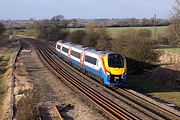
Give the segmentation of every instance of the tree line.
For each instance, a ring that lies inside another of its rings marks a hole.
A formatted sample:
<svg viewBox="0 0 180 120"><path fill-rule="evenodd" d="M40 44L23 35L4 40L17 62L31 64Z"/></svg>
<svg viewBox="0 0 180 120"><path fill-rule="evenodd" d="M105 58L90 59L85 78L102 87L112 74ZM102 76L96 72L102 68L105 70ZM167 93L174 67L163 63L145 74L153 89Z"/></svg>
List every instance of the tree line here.
<svg viewBox="0 0 180 120"><path fill-rule="evenodd" d="M136 18L122 18L124 19L116 18L108 19L104 18L100 19L64 19L64 21L66 21L68 29L69 28L83 28L87 25L86 24L91 22L102 25L102 26L111 27L133 27L150 26L155 26L153 25L160 26L166 26L170 24L170 21L167 19L157 18L156 20L156 17L151 17L153 18L144 18L140 19ZM4 24L5 25L7 29L11 29L13 27L15 29L24 29L30 25L31 25L35 22L40 22L44 20L37 20L30 18L32 19L26 20L3 20L5 21L0 20L0 22ZM61 16L61 18L65 18L61 15L58 15L54 17L56 17Z"/></svg>
<svg viewBox="0 0 180 120"><path fill-rule="evenodd" d="M160 26L166 26L170 24L170 21L166 19L159 19L161 18L156 19L156 17L152 17L154 18L141 18L143 19L132 18L116 19L74 19L70 20L70 25L69 23L68 27L75 28L80 28L85 27L87 23L91 22L95 22L94 23L109 27L136 27L155 26L153 25Z"/></svg>

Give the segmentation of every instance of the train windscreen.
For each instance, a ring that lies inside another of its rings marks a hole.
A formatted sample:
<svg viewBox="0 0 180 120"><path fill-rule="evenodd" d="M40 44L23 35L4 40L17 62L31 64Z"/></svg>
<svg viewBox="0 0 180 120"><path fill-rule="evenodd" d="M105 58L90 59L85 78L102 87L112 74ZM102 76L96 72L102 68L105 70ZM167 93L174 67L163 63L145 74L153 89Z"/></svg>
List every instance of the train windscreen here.
<svg viewBox="0 0 180 120"><path fill-rule="evenodd" d="M109 54L108 57L108 66L110 67L119 68L123 68L124 67L124 63L123 58L120 54L116 54L112 53L114 54Z"/></svg>

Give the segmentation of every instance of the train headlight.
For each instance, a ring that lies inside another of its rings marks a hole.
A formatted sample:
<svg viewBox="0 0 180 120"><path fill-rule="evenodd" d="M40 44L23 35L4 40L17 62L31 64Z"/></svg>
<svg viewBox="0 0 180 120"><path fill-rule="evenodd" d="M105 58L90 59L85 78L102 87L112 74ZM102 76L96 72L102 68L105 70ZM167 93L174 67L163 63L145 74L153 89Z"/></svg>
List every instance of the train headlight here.
<svg viewBox="0 0 180 120"><path fill-rule="evenodd" d="M122 75L125 76L126 76L127 73L126 72Z"/></svg>
<svg viewBox="0 0 180 120"><path fill-rule="evenodd" d="M125 71L121 77L122 80L124 77L126 77L126 73L127 74Z"/></svg>
<svg viewBox="0 0 180 120"><path fill-rule="evenodd" d="M110 75L110 72L106 71L106 75Z"/></svg>

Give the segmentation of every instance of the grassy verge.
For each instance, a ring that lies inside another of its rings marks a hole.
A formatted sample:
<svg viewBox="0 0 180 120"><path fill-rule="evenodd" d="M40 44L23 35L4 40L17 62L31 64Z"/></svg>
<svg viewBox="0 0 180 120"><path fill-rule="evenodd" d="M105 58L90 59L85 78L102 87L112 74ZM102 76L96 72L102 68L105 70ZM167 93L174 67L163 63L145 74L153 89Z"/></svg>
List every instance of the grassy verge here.
<svg viewBox="0 0 180 120"><path fill-rule="evenodd" d="M179 108L180 106L180 89L171 88L164 85L161 82L157 82L157 80L155 80L151 79L149 75L140 75L142 76L129 75L128 78L128 83L130 84L137 89L142 93L148 94L153 96L161 100L177 105Z"/></svg>
<svg viewBox="0 0 180 120"><path fill-rule="evenodd" d="M8 62L9 62L10 58L9 56L0 56L0 111L2 111L2 107L1 106L3 103L3 99L5 98L7 91L7 86L6 79L8 76L8 74L6 74ZM0 117L2 114L2 112L0 112Z"/></svg>
<svg viewBox="0 0 180 120"><path fill-rule="evenodd" d="M11 65L9 64L13 64L10 61L11 57L11 53L15 52L14 51L13 47L12 49L4 48L5 49L1 49L0 54L0 118L5 118L4 114L5 115L6 114L4 110L8 108L9 107L5 105L7 101L6 101L8 93L9 86L9 82L8 84L7 80L11 81L8 79L10 79L10 75L12 71Z"/></svg>

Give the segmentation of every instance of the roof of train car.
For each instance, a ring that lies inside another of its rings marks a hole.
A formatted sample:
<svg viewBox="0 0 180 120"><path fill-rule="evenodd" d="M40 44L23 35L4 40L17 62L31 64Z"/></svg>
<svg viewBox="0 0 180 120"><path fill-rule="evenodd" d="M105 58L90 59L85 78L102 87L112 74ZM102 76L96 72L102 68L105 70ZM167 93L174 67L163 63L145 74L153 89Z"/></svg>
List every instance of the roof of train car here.
<svg viewBox="0 0 180 120"><path fill-rule="evenodd" d="M82 45L74 44L71 42L64 42L61 40L60 40L56 43L61 43L65 45L67 45L71 47L76 48L81 50L85 50L89 47L86 47Z"/></svg>
<svg viewBox="0 0 180 120"><path fill-rule="evenodd" d="M76 48L81 50L85 50L89 48L87 47L82 46L84 45L78 45L76 44L72 46L72 48Z"/></svg>
<svg viewBox="0 0 180 120"><path fill-rule="evenodd" d="M109 53L111 52L107 51L102 51L97 49L91 48L89 48L85 51L89 52L99 55L104 56Z"/></svg>
<svg viewBox="0 0 180 120"><path fill-rule="evenodd" d="M82 45L74 44L71 42L64 42L61 40L59 40L58 43L63 43L61 44L67 45L71 47L80 49L81 50L85 50L85 51L93 53L99 55L104 56L109 53L112 53L108 51L101 51L94 48L88 47Z"/></svg>

